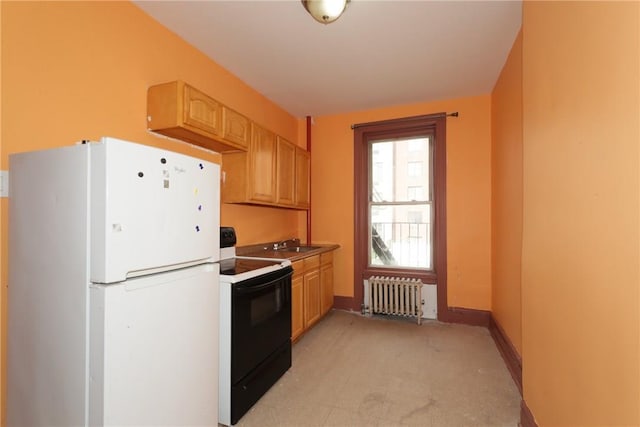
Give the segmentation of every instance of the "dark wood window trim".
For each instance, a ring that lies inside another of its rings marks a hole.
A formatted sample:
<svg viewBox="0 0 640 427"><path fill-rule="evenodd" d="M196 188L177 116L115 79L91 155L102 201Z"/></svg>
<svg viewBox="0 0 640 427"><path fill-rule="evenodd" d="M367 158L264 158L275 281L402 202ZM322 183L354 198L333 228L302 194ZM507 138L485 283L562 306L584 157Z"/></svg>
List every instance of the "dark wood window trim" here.
<svg viewBox="0 0 640 427"><path fill-rule="evenodd" d="M389 274L420 278L424 283L437 283L437 296L438 320L448 321L447 292L446 225L446 113L426 115L354 125L354 209L355 213L354 242L354 296L351 309L360 310L363 299L363 280L369 277L374 270L376 274ZM434 181L434 269L430 271L375 268L367 268L368 258L368 148L368 141L392 137L410 137L420 135L434 135L433 157Z"/></svg>

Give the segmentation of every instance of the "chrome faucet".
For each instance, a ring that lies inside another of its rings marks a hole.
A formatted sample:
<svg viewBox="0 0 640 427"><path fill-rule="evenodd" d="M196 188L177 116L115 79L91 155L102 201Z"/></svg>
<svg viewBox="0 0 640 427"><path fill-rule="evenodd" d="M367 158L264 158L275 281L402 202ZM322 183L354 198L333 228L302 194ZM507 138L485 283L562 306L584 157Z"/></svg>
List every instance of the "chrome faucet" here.
<svg viewBox="0 0 640 427"><path fill-rule="evenodd" d="M289 239L278 242L273 244L273 250L275 251L284 249L288 247L293 247L300 246L300 239L298 238L291 238L293 239Z"/></svg>

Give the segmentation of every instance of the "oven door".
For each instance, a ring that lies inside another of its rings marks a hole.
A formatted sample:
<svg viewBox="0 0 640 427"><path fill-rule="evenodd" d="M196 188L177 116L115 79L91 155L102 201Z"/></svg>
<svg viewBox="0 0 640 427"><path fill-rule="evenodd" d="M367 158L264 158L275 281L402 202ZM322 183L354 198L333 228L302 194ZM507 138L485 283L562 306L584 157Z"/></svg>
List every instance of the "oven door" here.
<svg viewBox="0 0 640 427"><path fill-rule="evenodd" d="M275 351L284 343L290 340L291 332L291 278L293 270L290 266L283 269L240 282L233 285L232 294L231 383L235 384L248 374Z"/></svg>

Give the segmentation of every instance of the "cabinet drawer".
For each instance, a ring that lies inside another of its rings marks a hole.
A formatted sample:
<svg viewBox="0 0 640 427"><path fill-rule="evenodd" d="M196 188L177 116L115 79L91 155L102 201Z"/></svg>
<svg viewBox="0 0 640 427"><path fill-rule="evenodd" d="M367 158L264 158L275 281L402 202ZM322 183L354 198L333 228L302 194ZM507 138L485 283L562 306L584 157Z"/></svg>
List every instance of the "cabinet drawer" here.
<svg viewBox="0 0 640 427"><path fill-rule="evenodd" d="M327 252L320 254L320 263L321 265L325 265L333 262L333 251L329 251L331 252Z"/></svg>
<svg viewBox="0 0 640 427"><path fill-rule="evenodd" d="M308 257L303 260L304 262L304 270L307 271L316 268L318 268L320 264L320 256L318 255L313 255L315 256Z"/></svg>
<svg viewBox="0 0 640 427"><path fill-rule="evenodd" d="M294 277L298 276L303 274L305 268L303 259L298 261L292 262L292 267L294 271L293 274Z"/></svg>

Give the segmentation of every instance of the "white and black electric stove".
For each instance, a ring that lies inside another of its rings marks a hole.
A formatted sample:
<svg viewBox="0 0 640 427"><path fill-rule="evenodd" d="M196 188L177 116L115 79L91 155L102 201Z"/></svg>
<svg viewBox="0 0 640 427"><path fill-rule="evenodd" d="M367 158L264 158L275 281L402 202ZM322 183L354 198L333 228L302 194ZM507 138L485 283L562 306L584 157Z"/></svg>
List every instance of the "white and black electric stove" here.
<svg viewBox="0 0 640 427"><path fill-rule="evenodd" d="M232 227L220 227L220 307L219 372L219 423L228 426L234 425L291 366L291 278L293 271L290 260L235 256L236 235Z"/></svg>

